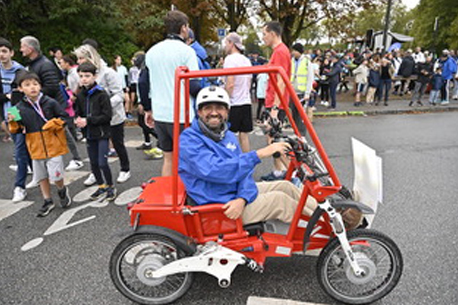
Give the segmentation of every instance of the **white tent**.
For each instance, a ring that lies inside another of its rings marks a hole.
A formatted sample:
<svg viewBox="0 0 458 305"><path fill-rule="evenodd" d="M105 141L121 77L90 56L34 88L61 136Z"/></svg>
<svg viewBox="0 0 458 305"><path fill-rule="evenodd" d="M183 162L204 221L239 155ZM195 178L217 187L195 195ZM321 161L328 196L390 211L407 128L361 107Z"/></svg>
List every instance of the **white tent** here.
<svg viewBox="0 0 458 305"><path fill-rule="evenodd" d="M386 49L387 49L393 44L397 42L401 43L410 42L414 40L414 38L406 35L401 34L388 31L387 36L387 40ZM373 51L377 48L379 48L383 49L383 31L378 31L373 34L373 39L372 37L373 45Z"/></svg>

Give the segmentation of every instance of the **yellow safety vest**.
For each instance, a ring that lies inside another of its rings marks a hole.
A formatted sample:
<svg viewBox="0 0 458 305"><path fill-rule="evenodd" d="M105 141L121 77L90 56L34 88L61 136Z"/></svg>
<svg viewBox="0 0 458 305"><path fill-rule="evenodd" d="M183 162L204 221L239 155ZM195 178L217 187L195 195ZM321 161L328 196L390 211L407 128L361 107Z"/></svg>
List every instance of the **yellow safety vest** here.
<svg viewBox="0 0 458 305"><path fill-rule="evenodd" d="M303 92L305 92L307 88L307 81L308 69L309 59L305 56L301 56L301 57L298 68L296 69L295 64L296 66L296 60L292 57L291 64L291 82L296 90Z"/></svg>

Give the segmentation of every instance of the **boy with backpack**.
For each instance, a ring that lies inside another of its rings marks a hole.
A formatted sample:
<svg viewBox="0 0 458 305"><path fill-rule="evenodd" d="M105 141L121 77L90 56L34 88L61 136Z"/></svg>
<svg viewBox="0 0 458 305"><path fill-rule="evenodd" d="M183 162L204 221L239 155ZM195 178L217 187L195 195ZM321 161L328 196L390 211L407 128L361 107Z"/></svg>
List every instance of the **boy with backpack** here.
<svg viewBox="0 0 458 305"><path fill-rule="evenodd" d="M99 188L90 196L91 200L97 200L105 196L105 199L111 201L116 198L116 189L114 188L112 174L108 162L109 143L110 133L110 123L112 115L112 110L109 96L105 90L96 83L96 72L97 68L90 62L83 62L77 69L82 87L82 89L77 95L75 104L76 106L76 116L75 123L78 127L83 129L83 134L85 135L88 154L91 166L91 170L95 177Z"/></svg>
<svg viewBox="0 0 458 305"><path fill-rule="evenodd" d="M50 187L50 181L57 185L61 208L67 208L71 203L71 199L67 188L64 184L63 172L64 173L62 156L68 152L64 126L66 122L62 119L68 116L57 101L45 95L41 91L41 86L39 77L35 73L29 72L25 72L19 76L17 83L19 90L26 96L16 105L17 114L8 113L8 116L10 132L14 133L18 133L25 129L26 135L26 144L32 160L33 170L33 180L39 182L44 201L44 204L36 216L43 217L49 214L55 206L52 199Z"/></svg>

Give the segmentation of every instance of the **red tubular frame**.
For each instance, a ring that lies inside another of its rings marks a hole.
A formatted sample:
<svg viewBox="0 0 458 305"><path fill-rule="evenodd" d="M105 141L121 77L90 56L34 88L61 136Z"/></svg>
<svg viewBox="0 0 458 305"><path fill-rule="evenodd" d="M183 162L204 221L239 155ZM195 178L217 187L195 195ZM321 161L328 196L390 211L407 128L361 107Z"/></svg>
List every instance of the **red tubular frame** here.
<svg viewBox="0 0 458 305"><path fill-rule="evenodd" d="M218 69L197 71L190 71L187 67L181 66L176 69L175 78L174 124L173 155L172 173L173 179L172 187L173 195L173 210L178 211L178 169L179 147L181 92L181 81L184 80L185 94L185 127L189 127L189 108L190 104L189 99L189 80L193 78L211 77L235 75L268 73L270 75L280 75L285 85L285 90L287 90L307 129L314 145L318 152L332 180L336 189L340 189L341 185L336 173L322 145L293 88L286 73L282 67L269 65L267 66L262 66L235 68ZM288 107L290 101L285 101L284 97L281 93L275 77L274 76L273 81L274 88L280 99L280 101L289 119L293 129L296 135L300 135ZM298 214L293 221L298 221L299 217Z"/></svg>

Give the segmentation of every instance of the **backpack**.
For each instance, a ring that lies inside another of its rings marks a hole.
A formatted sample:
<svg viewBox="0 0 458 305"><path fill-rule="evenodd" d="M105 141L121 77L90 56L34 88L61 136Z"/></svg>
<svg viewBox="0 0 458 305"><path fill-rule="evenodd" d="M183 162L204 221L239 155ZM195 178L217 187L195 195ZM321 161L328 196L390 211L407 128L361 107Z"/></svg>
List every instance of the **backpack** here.
<svg viewBox="0 0 458 305"><path fill-rule="evenodd" d="M206 70L211 69L210 63L206 60L201 58L202 57L197 56L197 57L199 61L199 69L202 70ZM201 88L207 87L213 84L212 83L212 82L207 78L209 77L203 77L200 82Z"/></svg>

